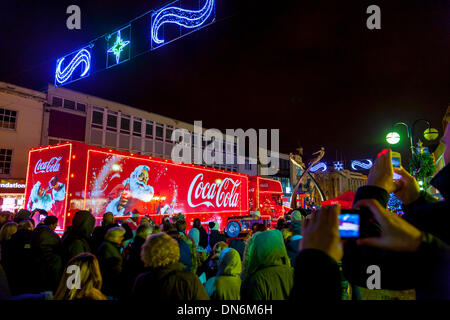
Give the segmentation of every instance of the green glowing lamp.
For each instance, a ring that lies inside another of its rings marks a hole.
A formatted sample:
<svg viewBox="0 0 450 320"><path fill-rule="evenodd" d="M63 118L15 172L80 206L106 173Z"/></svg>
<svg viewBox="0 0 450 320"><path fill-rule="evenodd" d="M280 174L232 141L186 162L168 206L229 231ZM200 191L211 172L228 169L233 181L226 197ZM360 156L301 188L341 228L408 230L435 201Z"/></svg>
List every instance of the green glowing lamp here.
<svg viewBox="0 0 450 320"><path fill-rule="evenodd" d="M438 130L434 128L429 128L424 131L423 135L426 140L430 141L434 140L438 138L439 134Z"/></svg>
<svg viewBox="0 0 450 320"><path fill-rule="evenodd" d="M390 144L397 144L400 140L400 135L396 132L389 132L386 137L386 141Z"/></svg>

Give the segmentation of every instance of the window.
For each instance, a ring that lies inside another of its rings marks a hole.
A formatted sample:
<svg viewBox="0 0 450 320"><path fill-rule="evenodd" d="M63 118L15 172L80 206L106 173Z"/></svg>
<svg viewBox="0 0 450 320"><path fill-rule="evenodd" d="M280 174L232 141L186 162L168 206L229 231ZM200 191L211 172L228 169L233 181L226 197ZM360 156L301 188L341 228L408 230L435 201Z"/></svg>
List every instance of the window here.
<svg viewBox="0 0 450 320"><path fill-rule="evenodd" d="M16 120L17 112L15 111L10 110L2 108L0 108L0 127L2 128L11 129L15 129L16 127Z"/></svg>
<svg viewBox="0 0 450 320"><path fill-rule="evenodd" d="M166 133L165 140L168 142L172 142L172 136L173 128L166 127Z"/></svg>
<svg viewBox="0 0 450 320"><path fill-rule="evenodd" d="M161 124L157 124L156 129L156 133L155 131L156 138L160 139L161 141L163 138L163 125Z"/></svg>
<svg viewBox="0 0 450 320"><path fill-rule="evenodd" d="M85 104L77 103L77 110L80 111L85 112L86 110L86 106Z"/></svg>
<svg viewBox="0 0 450 320"><path fill-rule="evenodd" d="M136 118L133 122L133 135L137 136L141 136L142 124L143 123L139 120L136 120Z"/></svg>
<svg viewBox="0 0 450 320"><path fill-rule="evenodd" d="M75 102L70 100L64 99L64 108L75 110Z"/></svg>
<svg viewBox="0 0 450 320"><path fill-rule="evenodd" d="M102 127L103 123L103 112L95 111L93 111L92 118L92 123L94 124L101 125Z"/></svg>
<svg viewBox="0 0 450 320"><path fill-rule="evenodd" d="M123 133L129 133L130 129L130 117L126 115L122 115L121 120L121 131L126 131Z"/></svg>
<svg viewBox="0 0 450 320"><path fill-rule="evenodd" d="M113 131L117 128L117 116L112 114L108 114L107 117L107 128L115 129Z"/></svg>
<svg viewBox="0 0 450 320"><path fill-rule="evenodd" d="M11 165L12 151L13 150L7 149L0 149L0 174L10 174Z"/></svg>
<svg viewBox="0 0 450 320"><path fill-rule="evenodd" d="M153 135L153 122L147 122L146 125L146 138L151 138Z"/></svg>
<svg viewBox="0 0 450 320"><path fill-rule="evenodd" d="M52 105L54 106L61 107L62 107L63 99L58 97L53 97Z"/></svg>

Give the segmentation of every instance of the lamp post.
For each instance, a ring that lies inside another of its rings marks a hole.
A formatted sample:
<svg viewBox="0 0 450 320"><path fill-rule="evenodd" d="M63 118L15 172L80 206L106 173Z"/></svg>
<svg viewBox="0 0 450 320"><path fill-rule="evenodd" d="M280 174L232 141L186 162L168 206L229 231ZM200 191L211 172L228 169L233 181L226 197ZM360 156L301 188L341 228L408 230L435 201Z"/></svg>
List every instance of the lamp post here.
<svg viewBox="0 0 450 320"><path fill-rule="evenodd" d="M393 128L396 126L404 126L407 132L407 136L409 139L411 154L414 155L414 147L413 140L414 130L417 123L421 121L425 121L428 125L428 129L424 133L424 138L428 140L432 140L436 139L438 135L438 131L431 127L430 121L421 118L413 122L411 129L407 124L403 122L397 122L391 126ZM386 139L389 144L397 144L400 140L400 135L396 131L392 131L387 134Z"/></svg>

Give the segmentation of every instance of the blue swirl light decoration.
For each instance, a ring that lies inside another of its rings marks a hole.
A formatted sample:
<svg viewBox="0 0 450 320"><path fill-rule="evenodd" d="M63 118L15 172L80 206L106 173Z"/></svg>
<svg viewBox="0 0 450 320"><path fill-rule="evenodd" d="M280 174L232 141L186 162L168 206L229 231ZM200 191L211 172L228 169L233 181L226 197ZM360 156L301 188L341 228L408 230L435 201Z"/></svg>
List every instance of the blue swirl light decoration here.
<svg viewBox="0 0 450 320"><path fill-rule="evenodd" d="M80 74L80 78L85 76L89 72L91 65L91 55L89 51L85 47L77 52L68 65L62 71L61 68L63 63L66 57L64 57L58 60L55 75L55 84L61 85L67 82L71 77L73 73L77 68L78 66L83 65L82 71Z"/></svg>
<svg viewBox="0 0 450 320"><path fill-rule="evenodd" d="M358 170L357 167L364 169L362 170L367 170L371 168L373 165L373 163L371 159L366 159L362 161L356 160L354 160L351 162L351 166L354 171Z"/></svg>
<svg viewBox="0 0 450 320"><path fill-rule="evenodd" d="M164 39L160 39L158 36L159 29L165 24L176 24L185 28L191 29L199 27L205 23L208 19L213 11L215 0L206 0L205 4L199 11L183 9L178 7L170 7L161 9L158 13L156 13L152 23L151 30L151 35L152 41L159 45L164 43L166 41Z"/></svg>
<svg viewBox="0 0 450 320"><path fill-rule="evenodd" d="M319 170L320 168L322 172L325 172L327 170L327 166L325 162L320 162L315 165L311 167L309 171L313 173Z"/></svg>

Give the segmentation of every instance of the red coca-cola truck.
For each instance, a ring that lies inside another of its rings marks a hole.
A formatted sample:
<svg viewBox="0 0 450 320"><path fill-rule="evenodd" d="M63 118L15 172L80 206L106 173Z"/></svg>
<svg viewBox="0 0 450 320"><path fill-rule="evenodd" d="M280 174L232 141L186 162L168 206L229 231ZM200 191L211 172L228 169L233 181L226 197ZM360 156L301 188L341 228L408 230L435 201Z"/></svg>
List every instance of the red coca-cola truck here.
<svg viewBox="0 0 450 320"><path fill-rule="evenodd" d="M96 217L98 224L105 212L112 212L117 219L128 218L133 211L137 210L141 216L149 216L158 224L162 223L163 217L176 215L180 213L184 215L189 229L194 218L199 218L204 225L211 221L218 221L220 230L226 231L229 236L235 236L251 227L252 221L258 219L273 225L279 218L284 217L285 208L282 202L282 190L280 182L265 178L203 167L197 165L177 163L169 160L97 147L78 142L68 142L44 147L34 148L29 151L25 198L25 206L27 210L44 209L50 214L58 217L59 223L56 231L62 232L69 225L75 212L79 210L88 210Z"/></svg>

